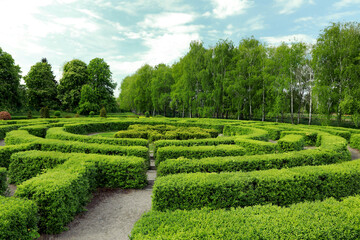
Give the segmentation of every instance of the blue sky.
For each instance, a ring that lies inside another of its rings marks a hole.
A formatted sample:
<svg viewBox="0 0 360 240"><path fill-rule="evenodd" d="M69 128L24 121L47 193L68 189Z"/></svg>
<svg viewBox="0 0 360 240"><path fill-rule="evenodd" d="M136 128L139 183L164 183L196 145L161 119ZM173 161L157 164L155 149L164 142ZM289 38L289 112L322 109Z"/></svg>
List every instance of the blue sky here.
<svg viewBox="0 0 360 240"><path fill-rule="evenodd" d="M236 46L242 38L253 36L268 45L276 45L280 43L296 40L311 43L315 43L320 31L332 22L345 21L355 21L360 22L360 0L267 0L135 0L129 1L96 0L0 0L0 47L12 55L16 63L20 65L23 76L27 74L31 66L46 56L52 67L58 81L61 77L61 68L64 63L75 58L88 62L95 57L104 58L109 65L113 74L113 80L120 86L121 80L126 76L135 72L138 68L147 63L153 66L160 63L172 64L186 53L192 40L202 40L206 47L214 46L219 39L227 39L232 40ZM116 96L120 93L117 88Z"/></svg>

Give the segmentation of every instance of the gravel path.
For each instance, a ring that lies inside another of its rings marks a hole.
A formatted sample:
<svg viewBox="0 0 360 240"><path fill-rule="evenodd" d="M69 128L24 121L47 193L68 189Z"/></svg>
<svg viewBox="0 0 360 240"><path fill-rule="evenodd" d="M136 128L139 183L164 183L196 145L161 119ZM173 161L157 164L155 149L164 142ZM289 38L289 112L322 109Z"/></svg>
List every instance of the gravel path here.
<svg viewBox="0 0 360 240"><path fill-rule="evenodd" d="M360 159L360 151L357 149L352 148L348 146L349 147L347 147L351 154L352 160Z"/></svg>
<svg viewBox="0 0 360 240"><path fill-rule="evenodd" d="M99 189L92 195L94 196L90 203L86 207L87 211L76 216L74 220L67 226L69 230L57 235L46 235L44 234L38 239L43 240L61 239L72 240L100 240L104 239L119 240L124 240L129 239L128 237L135 223L141 217L143 213L151 209L151 204L152 186L156 177L156 172L153 158L153 154L151 154L151 169L147 172L149 184L146 188L141 190L129 189L124 190L120 189L107 189L105 188Z"/></svg>
<svg viewBox="0 0 360 240"><path fill-rule="evenodd" d="M0 140L0 146L5 146L5 140Z"/></svg>

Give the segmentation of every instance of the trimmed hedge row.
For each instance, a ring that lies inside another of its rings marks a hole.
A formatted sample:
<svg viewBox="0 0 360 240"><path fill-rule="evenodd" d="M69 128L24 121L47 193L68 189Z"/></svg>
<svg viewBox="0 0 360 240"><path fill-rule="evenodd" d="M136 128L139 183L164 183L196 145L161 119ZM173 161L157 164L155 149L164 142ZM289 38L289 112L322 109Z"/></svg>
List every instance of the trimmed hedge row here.
<svg viewBox="0 0 360 240"><path fill-rule="evenodd" d="M278 154L255 155L249 156L221 157L217 157L198 159L188 159L184 158L172 159L168 159L160 164L157 170L157 176L165 176L170 174L204 172L229 172L244 171L246 172L260 170L288 168L299 166L326 165L351 160L350 154L317 149L308 150Z"/></svg>
<svg viewBox="0 0 360 240"><path fill-rule="evenodd" d="M85 143L73 141L65 141L54 139L44 139L31 135L25 130L16 130L8 133L5 140L6 144L19 144L29 142L35 143L40 145L40 150L47 151L56 151L68 153L72 152L87 153L94 153L110 155L121 155L136 156L148 159L148 148L141 146L128 146L130 147L122 146L117 146L104 144L92 143Z"/></svg>
<svg viewBox="0 0 360 240"><path fill-rule="evenodd" d="M17 129L21 126L15 125L0 125L0 138L1 140L5 138L7 132L9 132Z"/></svg>
<svg viewBox="0 0 360 240"><path fill-rule="evenodd" d="M350 146L353 148L360 149L360 134L353 134L351 137L350 142Z"/></svg>
<svg viewBox="0 0 360 240"><path fill-rule="evenodd" d="M0 166L0 195L2 195L6 192L7 188L7 172L6 168L1 168Z"/></svg>
<svg viewBox="0 0 360 240"><path fill-rule="evenodd" d="M71 133L76 134L86 134L96 132L105 132L115 130L124 130L128 128L132 123L133 122L127 121L109 121L105 122L96 122L88 123L72 124L68 124L64 125L64 130Z"/></svg>
<svg viewBox="0 0 360 240"><path fill-rule="evenodd" d="M19 130L24 130L28 131L31 135L35 135L35 136L44 138L49 127L49 125L45 125L44 124L40 125L36 125L26 126L19 128Z"/></svg>
<svg viewBox="0 0 360 240"><path fill-rule="evenodd" d="M235 138L235 144L241 146L245 148L246 154L246 155L263 154L274 153L278 151L278 145L270 142L265 142L256 140L241 138Z"/></svg>
<svg viewBox="0 0 360 240"><path fill-rule="evenodd" d="M264 239L268 240L279 239L291 239L295 240L312 239L324 240L333 239L355 240L360 238L360 196L346 198L342 201L337 201L334 199L326 199L325 201L309 202L294 204L287 208L270 205L241 208L226 210L222 209L218 210L211 210L207 209L187 211L185 210L179 210L172 212L163 212L151 211L143 215L141 219L136 223L131 233L130 239L135 240L158 239L226 239L230 240L237 239Z"/></svg>
<svg viewBox="0 0 360 240"><path fill-rule="evenodd" d="M282 206L307 200L311 201L318 200L322 200L328 197L340 198L360 193L360 160L355 160L332 165L296 167L289 169L273 169L264 171L227 173L228 172L216 173L195 173L170 175L158 178L154 183L152 209L160 211L182 209L193 209L207 207L213 209L239 207L271 203Z"/></svg>
<svg viewBox="0 0 360 240"><path fill-rule="evenodd" d="M64 131L64 128L58 127L53 127L55 128L51 128L47 131L46 138L51 139L55 139L71 141L76 141L89 143L110 144L108 145L130 146L143 146L147 147L148 143L148 141L144 139L122 138L121 139L117 138L107 138L98 136L94 136L80 135L71 133Z"/></svg>
<svg viewBox="0 0 360 240"><path fill-rule="evenodd" d="M232 125L225 125L223 134L226 136L239 136L239 135L247 139L250 139L264 141L268 141L269 137L268 131L260 129L251 127L247 127Z"/></svg>
<svg viewBox="0 0 360 240"><path fill-rule="evenodd" d="M217 138L196 139L182 140L183 141L175 140L160 140L155 142L155 151L156 153L156 149L163 147L172 146L187 146L185 147L194 146L211 146L224 145L228 145L235 144L235 138L233 137L219 137Z"/></svg>
<svg viewBox="0 0 360 240"><path fill-rule="evenodd" d="M282 131L281 134L280 138L286 137L285 136L290 134L301 135L304 137L305 145L310 146L315 146L316 144L318 132L312 132L306 131L308 132L302 131Z"/></svg>
<svg viewBox="0 0 360 240"><path fill-rule="evenodd" d="M304 136L300 135L288 134L290 135L285 135L285 136L278 140L277 144L280 151L288 152L289 151L298 151L302 150L305 144Z"/></svg>
<svg viewBox="0 0 360 240"><path fill-rule="evenodd" d="M10 163L10 158L12 154L21 151L31 150L36 149L41 147L36 145L37 144L27 143L23 143L25 144L12 145L8 145L1 147L0 148L0 167L8 168Z"/></svg>
<svg viewBox="0 0 360 240"><path fill-rule="evenodd" d="M0 196L0 239L35 239L39 237L37 224L38 222L38 208L34 202L29 200L20 199L11 197L6 197Z"/></svg>
<svg viewBox="0 0 360 240"><path fill-rule="evenodd" d="M36 168L37 161L59 163L68 157L68 160L52 169L48 169L45 173L32 178L24 182L18 186L15 196L33 200L39 206L40 218L39 228L41 232L48 233L58 233L65 230L64 226L71 221L76 214L84 210L83 206L87 203L91 196L91 192L97 187L143 188L147 183L146 170L147 168L145 159L134 157L103 156L88 154L67 154L54 152L48 153L44 152L30 151L32 152L19 153L14 156L18 164L33 165L27 168L31 171Z"/></svg>
<svg viewBox="0 0 360 240"><path fill-rule="evenodd" d="M246 153L244 148L240 146L232 145L218 145L216 146L193 146L189 147L177 146L172 146L159 148L156 153L156 157L155 164L157 166L162 162L168 159L183 157L200 159L200 158L220 156L240 156Z"/></svg>

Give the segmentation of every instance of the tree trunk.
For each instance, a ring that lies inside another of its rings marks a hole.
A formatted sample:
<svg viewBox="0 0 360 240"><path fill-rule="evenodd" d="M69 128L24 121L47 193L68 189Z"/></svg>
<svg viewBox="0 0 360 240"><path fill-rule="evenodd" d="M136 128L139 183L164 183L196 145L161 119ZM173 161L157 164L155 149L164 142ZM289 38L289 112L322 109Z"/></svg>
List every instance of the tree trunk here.
<svg viewBox="0 0 360 240"><path fill-rule="evenodd" d="M291 81L290 84L291 100L291 124L294 124L293 108L293 88L292 77L290 77Z"/></svg>
<svg viewBox="0 0 360 240"><path fill-rule="evenodd" d="M312 117L312 88L310 88L310 96L309 111L309 123L307 124L311 125Z"/></svg>

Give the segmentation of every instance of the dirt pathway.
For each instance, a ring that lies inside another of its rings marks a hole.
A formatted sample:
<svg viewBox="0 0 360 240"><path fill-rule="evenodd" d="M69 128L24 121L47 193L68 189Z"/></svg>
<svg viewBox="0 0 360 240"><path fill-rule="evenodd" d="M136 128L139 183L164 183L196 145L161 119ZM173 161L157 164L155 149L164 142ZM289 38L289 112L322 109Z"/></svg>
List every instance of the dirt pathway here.
<svg viewBox="0 0 360 240"><path fill-rule="evenodd" d="M351 154L351 156L352 160L360 159L360 151L357 149L352 148L348 146L349 147L347 147Z"/></svg>
<svg viewBox="0 0 360 240"><path fill-rule="evenodd" d="M5 146L5 140L0 140L0 146Z"/></svg>
<svg viewBox="0 0 360 240"><path fill-rule="evenodd" d="M156 173L153 156L153 153L150 153L151 159L151 166L147 173L149 184L145 189L137 190L132 189L128 190L116 189L99 189L93 194L94 196L91 202L86 207L88 211L80 214L67 226L70 230L57 235L43 235L38 239L45 240L57 239L76 240L108 239L121 240L129 239L128 237L135 223L142 215L146 211L150 210L151 204L152 186L156 177Z"/></svg>

